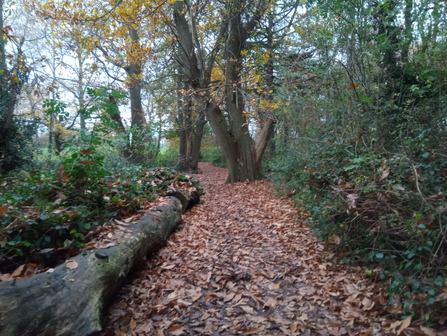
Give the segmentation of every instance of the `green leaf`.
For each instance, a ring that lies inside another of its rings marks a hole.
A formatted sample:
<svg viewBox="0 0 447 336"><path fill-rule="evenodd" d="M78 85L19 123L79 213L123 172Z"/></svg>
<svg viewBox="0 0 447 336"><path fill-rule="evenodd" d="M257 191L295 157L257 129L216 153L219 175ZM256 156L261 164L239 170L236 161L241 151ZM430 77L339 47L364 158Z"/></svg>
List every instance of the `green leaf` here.
<svg viewBox="0 0 447 336"><path fill-rule="evenodd" d="M344 167L343 170L346 171L355 169L359 166L355 165L349 165L351 166Z"/></svg>
<svg viewBox="0 0 447 336"><path fill-rule="evenodd" d="M21 172L27 179L31 179L32 178L30 174L27 172L23 170Z"/></svg>

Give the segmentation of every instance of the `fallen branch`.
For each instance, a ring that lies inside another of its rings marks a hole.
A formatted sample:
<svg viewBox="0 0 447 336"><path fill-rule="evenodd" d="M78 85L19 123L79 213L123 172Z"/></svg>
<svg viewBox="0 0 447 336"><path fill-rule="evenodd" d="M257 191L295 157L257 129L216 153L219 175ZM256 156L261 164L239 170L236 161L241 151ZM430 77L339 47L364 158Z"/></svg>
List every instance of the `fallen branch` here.
<svg viewBox="0 0 447 336"><path fill-rule="evenodd" d="M104 307L120 286L130 271L143 262L148 254L156 251L165 245L167 239L181 220L181 215L191 203L198 202L199 194L195 192L175 190L169 198L166 205L160 206L133 224L127 226L129 233L115 246L105 249L86 251L75 257L69 262L56 267L52 273L42 273L26 279L16 281L0 283L0 336L31 335L64 336L62 335L78 336L99 334L102 329L101 322L101 317Z"/></svg>

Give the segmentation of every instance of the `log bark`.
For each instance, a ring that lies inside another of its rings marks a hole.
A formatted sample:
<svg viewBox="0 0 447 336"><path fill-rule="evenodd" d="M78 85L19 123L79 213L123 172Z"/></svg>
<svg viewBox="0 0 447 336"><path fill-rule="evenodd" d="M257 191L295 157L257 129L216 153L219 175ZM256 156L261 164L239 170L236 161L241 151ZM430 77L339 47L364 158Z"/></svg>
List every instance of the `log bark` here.
<svg viewBox="0 0 447 336"><path fill-rule="evenodd" d="M118 289L130 271L136 268L145 259L148 254L156 251L165 245L167 239L181 220L181 215L191 203L198 202L201 196L196 192L187 192L176 190L171 192L168 204L158 207L135 223L126 227L131 231L115 246L105 249L86 251L73 258L79 265L73 269L68 269L66 263L55 268L53 273L42 273L29 278L12 282L0 282L0 336L30 335L35 336L72 336L99 335L101 330L101 317L104 307Z"/></svg>

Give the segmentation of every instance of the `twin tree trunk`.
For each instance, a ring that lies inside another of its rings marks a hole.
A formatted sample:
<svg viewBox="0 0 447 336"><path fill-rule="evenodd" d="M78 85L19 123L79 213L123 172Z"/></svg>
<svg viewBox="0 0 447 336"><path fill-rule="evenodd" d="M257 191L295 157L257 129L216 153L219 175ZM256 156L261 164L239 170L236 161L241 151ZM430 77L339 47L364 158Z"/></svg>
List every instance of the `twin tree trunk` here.
<svg viewBox="0 0 447 336"><path fill-rule="evenodd" d="M212 96L209 90L211 71L214 65L216 54L212 54L206 62L200 49L200 44L194 31L195 24L193 15L189 15L192 21L190 27L185 15L187 10L184 1L178 1L173 4L175 25L178 41L178 48L177 59L182 72L188 80L192 89L196 92L196 99L199 101L211 126L226 160L228 171L227 183L249 180L251 181L261 179L261 160L267 144L271 137L273 128L273 122L267 122L256 145L250 135L247 118L244 109L245 107L241 84L242 51L245 47L249 32L254 27L264 9L261 3L258 9L257 14L253 16L249 24L243 25L240 10L243 6L240 0L229 0L227 17L222 18L221 37L226 37L226 61L225 76L226 116ZM218 45L214 49L214 53L219 49ZM219 37L216 43L221 43Z"/></svg>
<svg viewBox="0 0 447 336"><path fill-rule="evenodd" d="M196 111L196 117L193 116L193 108L197 109L197 106L193 106L192 96L187 93L190 86L188 82L179 72L178 76L177 95L177 116L176 120L179 130L180 143L179 150L179 161L176 168L182 171L196 173L198 172L198 164L200 157L200 151L204 127L207 122L203 113Z"/></svg>

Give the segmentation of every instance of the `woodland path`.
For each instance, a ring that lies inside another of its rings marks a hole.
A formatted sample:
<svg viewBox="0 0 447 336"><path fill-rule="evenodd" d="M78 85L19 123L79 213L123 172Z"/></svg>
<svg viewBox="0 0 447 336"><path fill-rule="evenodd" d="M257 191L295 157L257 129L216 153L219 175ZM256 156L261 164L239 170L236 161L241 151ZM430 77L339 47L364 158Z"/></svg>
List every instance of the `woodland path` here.
<svg viewBox="0 0 447 336"><path fill-rule="evenodd" d="M172 235L166 247L144 265L123 287L110 307L106 319L107 330L102 335L341 335L383 335L387 333L381 326L389 327L393 321L378 318L386 301L383 295L383 288L366 278L361 270L336 263L334 254L330 252L331 248L312 236L309 227L296 219L301 215L289 199L275 195L271 182L261 181L225 185L226 169L215 167L208 163L201 163L200 168L204 173L196 176L201 182L206 193L203 197L203 204L197 205L184 215L180 230ZM399 322L393 325L396 331L402 326Z"/></svg>

